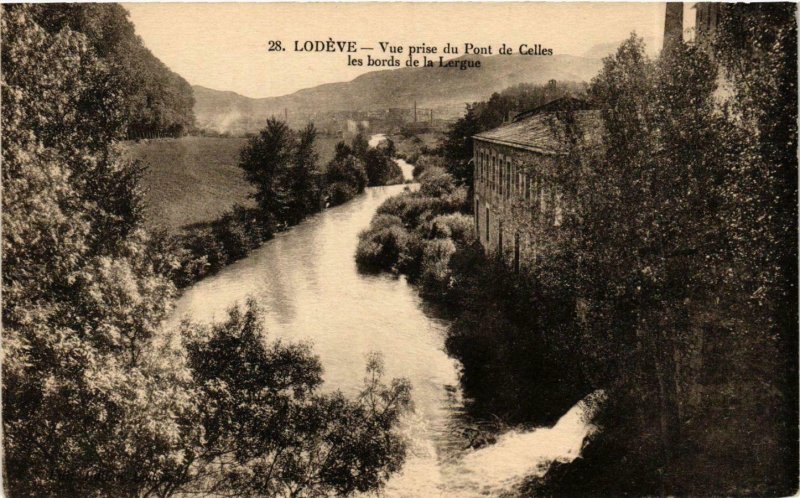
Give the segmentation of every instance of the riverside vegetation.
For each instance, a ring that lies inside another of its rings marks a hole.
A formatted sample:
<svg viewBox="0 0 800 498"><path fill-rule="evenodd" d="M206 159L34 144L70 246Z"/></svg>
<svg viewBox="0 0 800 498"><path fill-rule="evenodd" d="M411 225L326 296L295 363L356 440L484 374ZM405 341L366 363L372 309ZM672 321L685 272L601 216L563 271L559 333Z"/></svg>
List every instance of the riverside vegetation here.
<svg viewBox="0 0 800 498"><path fill-rule="evenodd" d="M252 196L256 207L247 207L237 204L217 219L210 222L192 224L176 235L161 231L160 244L178 257L171 275L177 287L184 287L245 256L279 231L295 225L308 216L328 207L344 203L363 192L367 186L378 186L402 182L402 171L392 159L393 143L388 140L376 147L370 147L363 133L358 133L349 145L340 141L336 146L333 157L323 170L319 166L315 144L317 133L312 123L300 131L293 131L283 122L271 118L259 134L249 139L241 151L239 165L254 188Z"/></svg>
<svg viewBox="0 0 800 498"><path fill-rule="evenodd" d="M442 159L451 176L420 177L420 191L388 200L362 235L355 259L365 268L406 272L426 297L443 303L455 317L447 339L448 350L463 363L462 383L477 415L497 415L510 423L549 424L584 394L602 388L607 396L594 421L601 429L590 437L576 462L554 464L543 478L532 478L514 493L526 496L754 495L783 497L797 491L797 157L797 92L795 7L787 4L739 5L725 10L718 33L705 48L678 44L654 60L647 59L642 42L633 35L610 57L586 91L602 117L601 148L583 148L580 130L563 138L570 152L556 179L570 207L559 230L533 226L535 239L550 240L533 270L517 275L473 244L472 220L462 213L469 205L451 206L452 191L468 189L472 178L463 161L452 161L474 132L480 112L469 114L451 130ZM717 92L718 75L722 70L731 87L728 95ZM462 222L445 221L455 214ZM759 57L741 57L757 50Z"/></svg>
<svg viewBox="0 0 800 498"><path fill-rule="evenodd" d="M345 495L379 489L404 461L405 443L396 428L399 415L409 408L409 384L400 378L384 383L380 357L368 359L364 386L354 398L319 391L323 370L309 346L270 341L255 302L231 309L226 320L209 326L186 322L174 331L161 326L174 304L176 272L182 271L182 254L143 227L141 165L118 154L118 142L141 133L139 115L121 112L150 80L128 79L124 67L104 55L102 41L120 29L133 31L121 7L83 4L62 9L23 5L2 5L2 33L3 211L3 434L5 491L12 496L171 496L193 494L265 496ZM259 208L280 208L258 214L257 235L298 220L317 198L313 176L294 175L291 185L277 180L290 176L283 168L311 172L312 149L313 128L291 133L282 123L269 122L266 131L251 140L241 157L249 178L257 184ZM367 171L344 144L330 169L338 190L353 195L368 183ZM215 237L233 255L255 238L235 214ZM66 12L93 29L75 30L83 24L60 24ZM274 206L263 195L270 188L282 201ZM286 162L268 162L277 151ZM104 20L107 7L115 16L112 23Z"/></svg>

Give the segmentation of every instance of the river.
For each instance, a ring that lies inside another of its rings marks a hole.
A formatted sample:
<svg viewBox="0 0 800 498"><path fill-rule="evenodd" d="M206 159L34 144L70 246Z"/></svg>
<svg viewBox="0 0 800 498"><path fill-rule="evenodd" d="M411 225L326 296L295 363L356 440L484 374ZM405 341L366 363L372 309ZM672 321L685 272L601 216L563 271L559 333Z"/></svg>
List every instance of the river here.
<svg viewBox="0 0 800 498"><path fill-rule="evenodd" d="M198 321L222 320L227 308L253 295L264 308L264 321L271 338L311 342L324 368L324 389L337 389L347 394L356 393L362 384L367 353L382 352L387 377L406 377L413 386L414 412L403 419L402 428L410 443L405 467L386 485L385 496L412 497L493 495L536 470L538 465L558 458L571 459L578 455L583 439L592 426L584 422L582 402L569 411L554 427L501 435L496 444L477 450L468 450L463 433L466 423L458 380L459 364L443 351L447 322L436 317L402 276L359 274L354 259L358 233L368 225L378 206L386 199L401 192L407 186L368 188L364 194L345 204L317 214L271 240L245 258L185 290L171 319L172 324L185 317Z"/></svg>

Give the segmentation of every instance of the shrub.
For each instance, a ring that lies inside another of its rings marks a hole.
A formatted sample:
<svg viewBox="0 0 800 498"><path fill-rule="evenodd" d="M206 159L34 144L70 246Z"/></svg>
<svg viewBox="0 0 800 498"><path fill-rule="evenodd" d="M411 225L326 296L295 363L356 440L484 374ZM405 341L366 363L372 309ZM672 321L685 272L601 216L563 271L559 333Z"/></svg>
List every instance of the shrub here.
<svg viewBox="0 0 800 498"><path fill-rule="evenodd" d="M444 169L445 164L443 158L439 156L430 155L423 151L418 154L416 161L407 161L410 163L414 164L413 176L417 178L426 170L433 167Z"/></svg>
<svg viewBox="0 0 800 498"><path fill-rule="evenodd" d="M406 250L400 254L396 267L398 271L408 276L411 281L416 281L419 277L421 270L421 266L424 246L426 241L416 232L410 232L406 241Z"/></svg>
<svg viewBox="0 0 800 498"><path fill-rule="evenodd" d="M402 175L402 172L397 164L390 158L383 153L381 149L371 148L365 152L364 159L365 170L368 178L368 184L371 186L379 186L388 184L394 178L398 176L398 174Z"/></svg>
<svg viewBox="0 0 800 498"><path fill-rule="evenodd" d="M450 238L443 239L434 239L425 242L423 248L420 279L423 293L428 294L440 295L444 293L449 289L451 282L451 272L449 268L450 257L456 252L456 246Z"/></svg>
<svg viewBox="0 0 800 498"><path fill-rule="evenodd" d="M454 178L442 168L432 166L426 168L424 172L419 176L420 188L420 193L426 196L439 198L451 193L455 188Z"/></svg>
<svg viewBox="0 0 800 498"><path fill-rule="evenodd" d="M457 245L467 246L472 244L476 240L474 226L474 221L471 216L459 213L451 213L453 214L439 215L432 219L426 226L428 230L428 238L452 238Z"/></svg>
<svg viewBox="0 0 800 498"><path fill-rule="evenodd" d="M402 219L397 216L388 214L377 214L372 220L370 224L370 231L393 226L398 225L402 227L403 223Z"/></svg>
<svg viewBox="0 0 800 498"><path fill-rule="evenodd" d="M399 223L388 226L373 229L361 234L356 253L356 260L360 268L367 270L389 270L395 267L399 260L402 253L407 249L408 232Z"/></svg>
<svg viewBox="0 0 800 498"><path fill-rule="evenodd" d="M334 206L342 204L350 200L358 194L356 187L344 182L334 182L327 187L326 191L326 195L330 206Z"/></svg>
<svg viewBox="0 0 800 498"><path fill-rule="evenodd" d="M424 212L430 212L437 202L436 200L428 197L421 196L416 193L407 193L387 199L377 210L377 214L389 214L394 215L400 218L405 226L409 228L417 227L419 218Z"/></svg>
<svg viewBox="0 0 800 498"><path fill-rule="evenodd" d="M363 192L368 183L368 176L363 161L356 156L347 145L341 143L337 145L336 156L328 163L326 171L326 179L330 187L337 183L342 183L351 187L356 193L346 199L348 200L359 193Z"/></svg>
<svg viewBox="0 0 800 498"><path fill-rule="evenodd" d="M214 236L220 243L225 254L226 262L230 261L234 261L245 257L251 248L251 241L248 235L246 227L237 220L226 215L214 228L213 232Z"/></svg>

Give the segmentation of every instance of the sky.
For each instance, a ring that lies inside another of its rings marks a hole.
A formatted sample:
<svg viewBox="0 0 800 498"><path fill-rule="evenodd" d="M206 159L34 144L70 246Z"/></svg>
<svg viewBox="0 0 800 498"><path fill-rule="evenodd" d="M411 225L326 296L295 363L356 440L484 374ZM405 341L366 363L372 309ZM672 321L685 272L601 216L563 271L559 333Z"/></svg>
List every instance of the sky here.
<svg viewBox="0 0 800 498"><path fill-rule="evenodd" d="M167 65L191 83L219 90L230 90L249 97L267 97L284 95L320 84L350 80L374 68L347 66L347 54L293 52L294 42L338 40L355 41L361 46L377 47L380 41L406 45L424 43L441 47L450 42L461 47L468 42L478 46L507 44L515 48L522 43L552 48L555 54L582 55L598 44L615 43L624 39L633 31L659 47L663 37L664 3L553 3L256 3L146 3L124 4L137 31L148 48ZM267 52L270 40L280 40L287 51ZM381 56L377 48L370 55Z"/></svg>

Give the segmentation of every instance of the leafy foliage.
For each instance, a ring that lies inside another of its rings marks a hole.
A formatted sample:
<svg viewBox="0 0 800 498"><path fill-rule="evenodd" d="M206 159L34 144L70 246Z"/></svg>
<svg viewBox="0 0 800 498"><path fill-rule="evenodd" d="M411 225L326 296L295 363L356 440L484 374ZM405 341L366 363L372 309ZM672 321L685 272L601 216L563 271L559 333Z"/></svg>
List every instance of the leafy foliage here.
<svg viewBox="0 0 800 498"><path fill-rule="evenodd" d="M406 274L413 280L421 283L424 291L434 295L449 288L452 282L448 264L456 249L455 243L472 244L475 240L473 219L461 213L465 208L466 188L456 187L453 178L442 169L431 167L419 176L420 188L418 192L407 192L387 199L378 209L368 229L360 234L355 257L360 271L394 271Z"/></svg>
<svg viewBox="0 0 800 498"><path fill-rule="evenodd" d="M785 62L783 51L797 44L793 7L765 8L741 5L727 10L715 45L725 78L718 78L717 65L702 48L675 44L654 61L646 59L641 41L632 36L606 63L588 92L600 108L604 123L603 150L575 156L569 169L582 171L572 186L575 210L565 224L569 252L576 256L559 267L562 283L573 282L575 295L585 299L578 352L593 384L609 391L609 403L599 420L605 427L574 471L562 468L535 493L582 494L586 492L696 494L783 494L796 487L796 434L785 421L796 419L796 374L788 382L785 371L796 372L796 219L796 156L786 153L796 143L796 62ZM789 126L788 131L764 135L775 126ZM765 443L757 449L750 444L755 433ZM609 463L619 480L608 482ZM742 57L751 51L766 57ZM775 43L764 52L761 42Z"/></svg>
<svg viewBox="0 0 800 498"><path fill-rule="evenodd" d="M64 28L82 34L99 59L111 70L112 76L109 83L121 97L117 105L120 114L126 117L126 137L131 138L148 138L164 136L181 136L194 126L194 101L193 90L186 80L168 68L146 48L134 31L134 26L128 18L128 13L120 4L38 4L30 8L31 18L50 34L56 35Z"/></svg>
<svg viewBox="0 0 800 498"><path fill-rule="evenodd" d="M328 201L333 205L340 204L363 192L369 181L363 161L355 154L354 150L343 142L339 142L336 147L336 152L334 157L326 167L326 189Z"/></svg>
<svg viewBox="0 0 800 498"><path fill-rule="evenodd" d="M183 422L193 410L178 350L172 350L158 330L172 300L174 288L158 271L164 259L148 250L148 236L136 228L142 214L136 184L140 168L115 156L112 141L124 135L125 121L114 110L120 96L109 82L114 73L94 55L84 36L66 29L51 35L34 22L30 6L2 7L3 174L3 249L4 443L9 493L16 495L144 494L174 476L185 448L198 434Z"/></svg>
<svg viewBox="0 0 800 498"><path fill-rule="evenodd" d="M406 381L395 380L388 387L381 382L382 366L380 357L372 357L368 363L364 388L355 400L350 401L339 393L318 394L322 370L318 360L305 345L286 345L278 341L268 344L256 304L251 300L245 309L232 308L226 322L207 328L184 323L184 336L188 337L189 364L200 391L201 416L205 437L205 445L198 465L193 471L202 476L203 492L266 496L317 496L324 494L348 495L380 488L391 473L399 470L405 456L405 442L394 429L399 416L410 407L410 387Z"/></svg>
<svg viewBox="0 0 800 498"><path fill-rule="evenodd" d="M409 405L409 386L403 381L381 384L379 361L369 362L370 376L359 398L351 402L340 394L318 395L320 367L307 348L264 344L252 305L244 325L236 311L229 325L215 328L217 341L199 335L185 348L186 338L162 327L175 297L174 274L183 270L181 253L168 238L151 236L141 229L140 165L119 158L115 144L129 129L124 105L130 97L116 86L116 71L109 59L99 58L88 37L65 27L52 33L35 22L51 19L50 15L80 13L84 7L2 6L2 33L3 211L3 436L6 491L13 496L172 496L212 485L249 494L345 494L376 489L403 463L404 443L395 430L398 417ZM241 208L190 241L203 256L189 257L188 279L229 258L238 257L266 232ZM247 475L284 442L296 445L280 450L279 482ZM228 444L244 453L232 456L237 473L211 473L209 469L229 457ZM289 427L263 416L281 412L288 403L295 417ZM228 401L237 396L273 403L243 410ZM294 184L302 202L314 199L313 180ZM304 153L303 160L287 153L294 170L308 170L315 158ZM313 129L302 132L297 150L308 151L313 143ZM218 361L238 354L257 363L226 366ZM290 386L265 371L287 376ZM220 388L222 379L230 385L229 391ZM87 22L100 22L88 13Z"/></svg>

